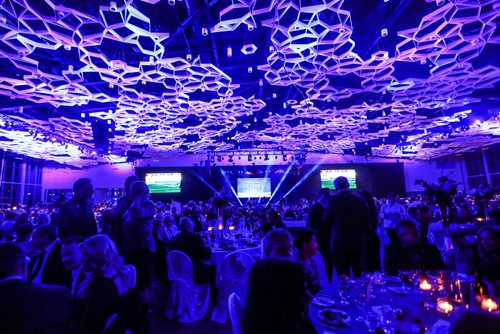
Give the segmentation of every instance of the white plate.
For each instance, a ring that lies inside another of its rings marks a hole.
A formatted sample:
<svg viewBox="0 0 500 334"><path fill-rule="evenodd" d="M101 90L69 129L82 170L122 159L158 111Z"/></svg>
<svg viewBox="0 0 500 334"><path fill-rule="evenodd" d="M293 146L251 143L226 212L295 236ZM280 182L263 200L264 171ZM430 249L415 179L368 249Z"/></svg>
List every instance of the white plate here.
<svg viewBox="0 0 500 334"><path fill-rule="evenodd" d="M323 322L329 325L334 326L340 326L349 325L350 320L350 316L345 312L337 309L330 308L328 309L324 309L318 312L318 319ZM336 316L334 317L330 316L330 314L334 314Z"/></svg>
<svg viewBox="0 0 500 334"><path fill-rule="evenodd" d="M322 307L330 307L335 305L335 301L332 298L324 296L317 296L313 298L312 303L317 306Z"/></svg>
<svg viewBox="0 0 500 334"><path fill-rule="evenodd" d="M406 295L410 293L411 291L408 289L404 289L400 287L390 287L386 289L394 293L401 295Z"/></svg>

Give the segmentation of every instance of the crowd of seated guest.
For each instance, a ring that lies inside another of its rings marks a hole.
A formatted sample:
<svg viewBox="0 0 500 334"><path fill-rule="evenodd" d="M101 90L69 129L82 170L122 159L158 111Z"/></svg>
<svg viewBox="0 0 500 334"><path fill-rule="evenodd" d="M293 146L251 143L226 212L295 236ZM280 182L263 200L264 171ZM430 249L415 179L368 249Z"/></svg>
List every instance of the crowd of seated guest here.
<svg viewBox="0 0 500 334"><path fill-rule="evenodd" d="M193 263L195 283L211 282L215 292L215 268L211 260L211 247L204 239L207 229L223 221L224 231L231 226L240 234L248 233L262 238L262 259L252 269L242 331L247 333L264 332L270 329L264 308L272 305L263 305L257 313L253 309L263 285L279 284L265 280L278 279L282 274L275 273L273 265L294 276L290 287L295 295L290 311L301 315L307 308L307 303L322 287L319 281L319 269L315 260L318 250L325 260L327 274L331 277L333 267L340 274L357 276L363 271L384 270L392 276L405 269L438 270L447 268L444 243L439 237L446 226L440 213L441 208L424 197L402 199L391 193L384 199L374 199L369 193L356 194L350 190L346 178L335 180L336 191L322 189L318 198L310 207L307 225L312 228L299 228L292 234L285 223L287 219L304 219L309 204L306 200L296 204L280 203L266 207L255 202L248 202L242 207L228 205L220 206L215 199L204 202L191 201L183 205L177 202L165 203L150 201L148 185L132 176L125 181L127 192L114 208L108 204L99 207L103 213L98 220L89 200L94 190L90 179L78 179L73 186L74 197L57 205L61 209L53 211L45 206L19 213L12 210L0 211L2 242L16 242L16 249L7 247L4 251L15 257L28 256L30 262L23 271L13 268L22 264L19 259L4 271L24 289L34 285L45 292L43 283L67 287L72 311L63 324L73 333L81 333L122 332L125 327L136 327L139 332L147 331L146 311L151 301L152 283L155 277L168 288L168 281L165 256L171 249L186 253ZM477 232L477 240L472 245L476 253L475 267L493 286L493 292L498 296L500 277L499 230L494 227L485 227ZM451 216L468 223L477 213L488 214L491 221L495 221L496 204L491 201L482 203L483 210L471 208L470 201L458 195ZM307 332L309 325L303 316L297 315L297 322L282 325L279 315L273 323L293 332L300 329ZM134 265L136 272L135 286L128 285L125 264ZM138 326L139 321L126 321L131 307L144 326ZM385 257L380 261L378 247L385 247ZM4 291L0 296L6 300L12 296ZM24 277L32 285L19 284ZM382 241L382 231L389 237L386 241ZM280 290L276 290L274 296L281 299ZM261 324L252 324L262 316ZM304 281L303 289L298 287L300 281Z"/></svg>

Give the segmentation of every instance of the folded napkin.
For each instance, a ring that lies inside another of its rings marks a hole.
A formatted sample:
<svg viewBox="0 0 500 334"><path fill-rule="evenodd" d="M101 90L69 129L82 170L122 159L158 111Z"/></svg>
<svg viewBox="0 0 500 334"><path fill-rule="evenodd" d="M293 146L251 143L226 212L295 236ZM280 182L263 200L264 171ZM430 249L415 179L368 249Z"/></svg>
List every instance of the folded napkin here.
<svg viewBox="0 0 500 334"><path fill-rule="evenodd" d="M432 326L429 332L429 334L449 334L451 326L450 327L450 322L441 319L432 325Z"/></svg>

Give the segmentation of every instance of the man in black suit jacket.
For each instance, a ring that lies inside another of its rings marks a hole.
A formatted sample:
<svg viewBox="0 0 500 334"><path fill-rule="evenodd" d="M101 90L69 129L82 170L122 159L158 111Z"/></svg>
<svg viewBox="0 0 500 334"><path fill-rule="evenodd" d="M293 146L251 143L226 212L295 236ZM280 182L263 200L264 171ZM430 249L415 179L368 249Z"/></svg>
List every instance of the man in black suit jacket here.
<svg viewBox="0 0 500 334"><path fill-rule="evenodd" d="M324 258L326 268L328 276L331 276L333 268L333 264L329 255L330 237L331 232L330 229L331 225L325 221L325 213L330 197L330 188L321 188L318 198L314 204L310 207L308 216L306 226L316 231L316 235L318 243L318 250Z"/></svg>
<svg viewBox="0 0 500 334"><path fill-rule="evenodd" d="M26 267L26 254L21 246L10 243L0 244L0 334L57 334L66 332L69 318L69 294L67 288L55 286L32 284L25 281Z"/></svg>
<svg viewBox="0 0 500 334"><path fill-rule="evenodd" d="M326 222L331 225L330 254L333 258L334 264L338 274L349 275L351 267L355 276L359 277L365 268L366 249L368 240L370 217L368 206L363 198L349 191L349 184L347 178L341 176L333 180L337 193L331 197L326 213Z"/></svg>
<svg viewBox="0 0 500 334"><path fill-rule="evenodd" d="M71 274L64 266L62 262L61 251L62 244L57 239L57 228L52 225L41 225L33 232L31 243L34 249L40 253L32 258L28 267L28 281L30 282L65 286L69 286L71 282Z"/></svg>
<svg viewBox="0 0 500 334"><path fill-rule="evenodd" d="M201 236L193 233L194 227L194 223L187 216L180 219L180 233L168 242L167 246L169 250L178 250L188 255L193 264L193 278L196 283L205 283L211 281L215 275L214 266L208 263L211 255L211 248L205 245Z"/></svg>
<svg viewBox="0 0 500 334"><path fill-rule="evenodd" d="M74 183L73 188L74 196L62 205L58 213L57 224L61 240L73 236L79 236L85 238L95 235L98 233L96 221L92 207L90 203L94 190L91 179L86 178L81 178Z"/></svg>

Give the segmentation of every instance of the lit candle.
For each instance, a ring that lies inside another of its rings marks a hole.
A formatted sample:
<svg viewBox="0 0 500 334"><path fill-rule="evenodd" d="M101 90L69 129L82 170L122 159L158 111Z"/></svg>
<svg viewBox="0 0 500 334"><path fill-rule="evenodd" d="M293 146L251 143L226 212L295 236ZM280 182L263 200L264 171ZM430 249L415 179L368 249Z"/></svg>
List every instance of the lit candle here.
<svg viewBox="0 0 500 334"><path fill-rule="evenodd" d="M233 231L235 228L235 226L230 226L229 229L231 231Z"/></svg>
<svg viewBox="0 0 500 334"><path fill-rule="evenodd" d="M222 230L224 228L223 224L219 224L218 227L219 230Z"/></svg>
<svg viewBox="0 0 500 334"><path fill-rule="evenodd" d="M439 300L438 298L437 307L438 311L447 314L452 311L453 311L454 308L453 305L446 300L440 298Z"/></svg>
<svg viewBox="0 0 500 334"><path fill-rule="evenodd" d="M423 290L427 291L432 289L432 285L430 284L429 283L427 280L423 280L420 284L419 286L421 290Z"/></svg>
<svg viewBox="0 0 500 334"><path fill-rule="evenodd" d="M213 229L213 227L211 226L210 227L209 225L208 230L210 233Z"/></svg>
<svg viewBox="0 0 500 334"><path fill-rule="evenodd" d="M481 302L481 308L486 311L491 312L499 310L497 309L499 308L497 303L490 298L484 298Z"/></svg>

